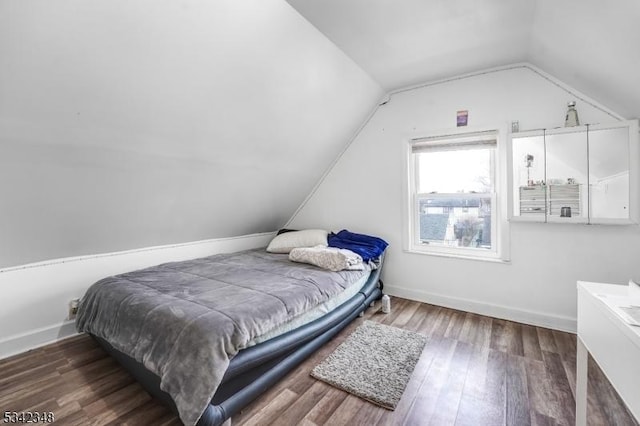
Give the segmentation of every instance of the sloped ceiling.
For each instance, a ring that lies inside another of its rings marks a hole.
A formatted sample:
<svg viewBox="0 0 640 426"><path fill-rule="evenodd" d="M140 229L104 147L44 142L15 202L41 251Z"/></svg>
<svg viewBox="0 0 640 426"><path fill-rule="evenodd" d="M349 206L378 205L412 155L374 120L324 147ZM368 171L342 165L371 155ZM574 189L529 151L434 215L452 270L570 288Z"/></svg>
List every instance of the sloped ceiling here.
<svg viewBox="0 0 640 426"><path fill-rule="evenodd" d="M382 87L283 0L183 0L179 2L158 2L154 0L114 0L91 2L80 0L0 1L0 268L41 260L272 231L285 223L351 138L383 94Z"/></svg>
<svg viewBox="0 0 640 426"><path fill-rule="evenodd" d="M640 117L640 85L637 80L640 70L640 2L633 0L610 2L599 0L511 0L409 0L397 2L382 0L286 0L341 48L386 89L391 90L493 67L520 62L529 62L579 90L627 118Z"/></svg>
<svg viewBox="0 0 640 426"><path fill-rule="evenodd" d="M611 2L596 0L567 0L563 1L537 0L535 16L527 58L530 62L586 94L627 118L640 118L640 84L637 79L640 73L640 2L636 0L618 0Z"/></svg>

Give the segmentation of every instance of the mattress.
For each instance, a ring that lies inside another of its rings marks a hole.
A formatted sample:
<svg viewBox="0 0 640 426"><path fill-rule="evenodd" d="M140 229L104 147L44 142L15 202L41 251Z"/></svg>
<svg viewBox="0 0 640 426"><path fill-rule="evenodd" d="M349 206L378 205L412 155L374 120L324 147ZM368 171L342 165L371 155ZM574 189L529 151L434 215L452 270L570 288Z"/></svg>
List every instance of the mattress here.
<svg viewBox="0 0 640 426"><path fill-rule="evenodd" d="M307 324L274 338L242 350L233 358L227 370L223 381L198 422L198 426L220 426L298 365L346 326L373 302L382 296L381 290L383 285L380 277L383 261L381 256L377 268L370 273L367 281L359 292L330 312ZM140 362L116 349L108 342L94 335L99 344L135 377L138 382L153 396L163 402L178 414L175 402L171 396L162 389L160 378L148 369Z"/></svg>
<svg viewBox="0 0 640 426"><path fill-rule="evenodd" d="M105 340L117 350L143 364L146 369L161 379L161 389L171 395L183 422L189 425L195 424L219 386L232 358L250 343L292 321L309 321L303 315L318 308L312 315L319 315L332 304L340 304L331 300L351 288L356 294L370 271L327 271L308 265L289 262L287 255L270 254L263 249L245 251L165 264L104 279L91 286L82 300L76 325L78 329Z"/></svg>
<svg viewBox="0 0 640 426"><path fill-rule="evenodd" d="M367 275L362 277L342 292L336 295L312 309L286 322L266 333L250 341L246 347L250 347L276 337L307 324L330 312L348 300L359 292L368 281L369 276Z"/></svg>

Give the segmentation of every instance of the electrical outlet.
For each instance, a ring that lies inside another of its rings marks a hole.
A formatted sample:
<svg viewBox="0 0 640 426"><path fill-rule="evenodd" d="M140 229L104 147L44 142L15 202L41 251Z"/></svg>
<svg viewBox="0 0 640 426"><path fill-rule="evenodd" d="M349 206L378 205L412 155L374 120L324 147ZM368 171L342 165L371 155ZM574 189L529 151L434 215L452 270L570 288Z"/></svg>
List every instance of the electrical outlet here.
<svg viewBox="0 0 640 426"><path fill-rule="evenodd" d="M80 300L81 299L75 298L69 302L69 319L74 319L78 312L78 308Z"/></svg>

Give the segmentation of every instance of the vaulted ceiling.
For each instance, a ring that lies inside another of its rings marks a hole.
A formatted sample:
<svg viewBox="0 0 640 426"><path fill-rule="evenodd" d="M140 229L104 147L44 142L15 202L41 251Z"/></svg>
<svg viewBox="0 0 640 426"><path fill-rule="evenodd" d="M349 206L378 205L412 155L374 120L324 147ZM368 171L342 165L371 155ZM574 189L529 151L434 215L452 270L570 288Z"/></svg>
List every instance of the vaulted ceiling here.
<svg viewBox="0 0 640 426"><path fill-rule="evenodd" d="M73 0L15 2L0 0L0 208L0 268L42 260L273 231L286 222L350 139L383 94L380 85L283 0L184 0L173 2L115 0L92 2Z"/></svg>
<svg viewBox="0 0 640 426"><path fill-rule="evenodd" d="M627 118L640 117L640 86L637 77L640 73L640 3L636 0L618 0L614 2L599 0L510 0L405 0L398 2L383 0L286 0L384 87L389 90L517 62L528 62L551 74Z"/></svg>
<svg viewBox="0 0 640 426"><path fill-rule="evenodd" d="M640 116L640 50L636 45L640 39L639 0L562 0L400 0L241 0L158 2L153 0L86 2L81 0L35 1L25 2L0 1L0 193L4 194L0 218L0 268L39 260L270 231L284 224L339 154L386 91L512 63L530 62L627 118Z"/></svg>

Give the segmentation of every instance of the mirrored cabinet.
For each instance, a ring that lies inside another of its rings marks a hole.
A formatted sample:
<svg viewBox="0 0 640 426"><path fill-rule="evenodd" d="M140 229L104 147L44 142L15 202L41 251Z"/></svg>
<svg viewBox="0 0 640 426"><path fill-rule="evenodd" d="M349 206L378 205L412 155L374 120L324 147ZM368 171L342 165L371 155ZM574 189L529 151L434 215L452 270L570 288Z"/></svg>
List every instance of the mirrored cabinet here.
<svg viewBox="0 0 640 426"><path fill-rule="evenodd" d="M638 122L634 120L605 125L592 125L511 133L511 202L512 206L511 221L554 222L597 224L623 224L638 223L638 173L640 150L638 146Z"/></svg>

